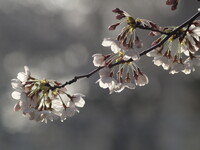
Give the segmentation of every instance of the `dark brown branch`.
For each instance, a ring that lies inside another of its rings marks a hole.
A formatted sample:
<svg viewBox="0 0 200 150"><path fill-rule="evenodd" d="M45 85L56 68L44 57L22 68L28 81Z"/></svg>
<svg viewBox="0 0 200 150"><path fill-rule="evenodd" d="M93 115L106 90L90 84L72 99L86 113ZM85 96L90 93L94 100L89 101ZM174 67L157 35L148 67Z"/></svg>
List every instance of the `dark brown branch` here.
<svg viewBox="0 0 200 150"><path fill-rule="evenodd" d="M198 12L190 18L179 26L174 30L173 31L166 34L165 32L161 33L166 35L167 36L163 39L157 44L147 49L140 53L140 56L142 56L146 54L156 48L162 46L162 44L163 44L173 35L178 34L176 33L180 31L179 30L188 25L187 30L188 30L193 21L200 16L200 12ZM60 86L51 87L53 88L51 89L61 88L67 86L65 85L69 85L75 82L80 79L84 78L88 78L97 72L105 67L105 66L103 67L99 67L87 74L81 75L80 76L76 76L71 80L66 82ZM130 59L126 61L123 60L113 64L109 65L109 68L111 68L120 64L130 62L134 60ZM156 32L160 32L160 33L162 32L158 31ZM156 31L154 30L153 30L151 31Z"/></svg>
<svg viewBox="0 0 200 150"><path fill-rule="evenodd" d="M98 68L90 72L90 73L78 76L76 76L71 80L66 82L60 86L56 86L52 87L52 89L61 88L66 87L64 86L69 85L75 82L80 79L84 78L88 78L103 68L105 67L98 67Z"/></svg>
<svg viewBox="0 0 200 150"><path fill-rule="evenodd" d="M152 28L146 26L146 27L139 25L136 26L140 29L147 30L148 30L160 33L161 34L168 35L169 33L159 30Z"/></svg>

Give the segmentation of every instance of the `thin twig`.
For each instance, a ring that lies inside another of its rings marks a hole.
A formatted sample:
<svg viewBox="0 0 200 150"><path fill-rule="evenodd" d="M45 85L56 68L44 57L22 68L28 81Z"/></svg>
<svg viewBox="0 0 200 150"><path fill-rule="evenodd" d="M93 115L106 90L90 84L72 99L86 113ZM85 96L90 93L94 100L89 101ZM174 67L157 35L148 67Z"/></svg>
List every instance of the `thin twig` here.
<svg viewBox="0 0 200 150"><path fill-rule="evenodd" d="M154 28L146 27L139 25L136 26L140 29L147 30L148 30L160 33L165 35L169 35L169 33L159 30L158 30Z"/></svg>
<svg viewBox="0 0 200 150"><path fill-rule="evenodd" d="M98 67L98 68L90 72L90 73L78 76L76 76L72 79L71 80L66 82L60 86L56 86L52 87L52 89L61 88L66 87L64 86L69 85L75 82L80 79L84 78L88 78L103 68L105 67Z"/></svg>

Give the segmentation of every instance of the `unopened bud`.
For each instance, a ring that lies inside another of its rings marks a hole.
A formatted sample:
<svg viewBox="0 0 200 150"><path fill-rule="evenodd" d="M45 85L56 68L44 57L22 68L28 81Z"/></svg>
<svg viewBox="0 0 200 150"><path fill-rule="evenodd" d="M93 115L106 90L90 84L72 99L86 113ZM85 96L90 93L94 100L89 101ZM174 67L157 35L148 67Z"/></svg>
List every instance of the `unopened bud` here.
<svg viewBox="0 0 200 150"><path fill-rule="evenodd" d="M120 14L121 14L125 11L123 11L118 8L114 8L116 9L112 10L112 12Z"/></svg>
<svg viewBox="0 0 200 150"><path fill-rule="evenodd" d="M114 24L108 27L109 30L115 30L116 28L120 23L115 23L117 24Z"/></svg>

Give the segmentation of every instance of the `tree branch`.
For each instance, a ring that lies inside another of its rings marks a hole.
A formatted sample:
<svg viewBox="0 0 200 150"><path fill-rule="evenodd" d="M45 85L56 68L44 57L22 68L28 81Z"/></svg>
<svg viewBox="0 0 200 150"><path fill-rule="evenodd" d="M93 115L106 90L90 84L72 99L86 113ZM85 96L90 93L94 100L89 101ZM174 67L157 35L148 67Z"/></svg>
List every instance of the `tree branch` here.
<svg viewBox="0 0 200 150"><path fill-rule="evenodd" d="M154 30L149 28L149 30L159 32L166 35L167 36L163 39L157 44L145 50L138 55L142 56L146 54L156 48L161 46L163 44L173 35L177 34L178 31L184 27L188 25L187 30L188 30L193 21L200 16L200 12L197 12L197 13L183 23L174 30L168 33L160 31ZM99 67L90 72L90 73L82 75L76 76L72 79L59 86L52 87L52 89L61 88L66 87L64 86L69 85L75 82L77 82L77 80L84 78L88 78L97 72L107 66L102 66L104 67ZM124 60L122 60L116 63L112 64L111 64L107 67L111 68L118 65L124 63L131 62L134 60L130 59L126 61ZM144 28L139 27L142 29Z"/></svg>
<svg viewBox="0 0 200 150"><path fill-rule="evenodd" d="M152 28L146 27L139 25L136 26L140 29L147 30L148 30L160 33L166 35L170 34L169 33L162 31Z"/></svg>
<svg viewBox="0 0 200 150"><path fill-rule="evenodd" d="M161 41L157 44L140 53L140 56L147 54L147 53L156 48L159 47L167 41L172 35L176 34L179 30L188 25L191 25L194 20L200 16L200 12L198 12L190 18L179 26L177 27L179 28L177 28L171 32L169 32L169 34Z"/></svg>

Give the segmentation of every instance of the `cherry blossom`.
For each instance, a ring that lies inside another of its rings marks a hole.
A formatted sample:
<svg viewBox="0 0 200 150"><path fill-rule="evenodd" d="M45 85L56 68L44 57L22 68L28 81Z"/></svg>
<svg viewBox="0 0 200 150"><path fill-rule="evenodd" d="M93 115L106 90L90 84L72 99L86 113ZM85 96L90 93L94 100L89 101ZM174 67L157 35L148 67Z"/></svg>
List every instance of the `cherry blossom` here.
<svg viewBox="0 0 200 150"><path fill-rule="evenodd" d="M148 79L146 75L140 71L140 70L136 63L139 59L139 53L133 49L123 49L123 48L119 43L119 41L110 39L111 38L107 38L103 40L102 45L105 47L110 47L110 48L113 53L114 54L109 54L109 58L107 59L103 59L103 60L105 67L99 70L99 74L100 78L97 82L101 88L105 88L104 89L108 88L110 92L110 94L114 92L120 92L124 90L126 88L131 89L135 89L136 85L143 86L148 83ZM118 66L111 67L113 63L120 62L123 61L125 62L120 64ZM93 64L98 67L100 65L96 65L96 58L93 58ZM106 55L100 54L95 54L92 56L99 56L101 57Z"/></svg>
<svg viewBox="0 0 200 150"><path fill-rule="evenodd" d="M103 66L105 66L105 62L106 56L102 54L94 54L93 57L94 58L93 61L94 66L98 67Z"/></svg>
<svg viewBox="0 0 200 150"><path fill-rule="evenodd" d="M194 61L192 60L198 60L198 55L196 58L196 54L199 50L200 46L200 20L196 20L190 25L189 29L185 28L180 29L179 33L177 34L181 34L179 36L175 35L170 38L161 46L148 53L147 52L147 56L152 57L154 57L153 61L155 65L160 66L161 66L166 70L170 70L168 73L173 74L181 72L188 74L195 70L193 64L197 64L192 62ZM168 35L163 36L163 35L151 44L153 46L157 44ZM168 27L164 29L166 30L164 31L173 31L175 27ZM177 48L174 47L177 46Z"/></svg>
<svg viewBox="0 0 200 150"><path fill-rule="evenodd" d="M153 22L146 19L136 18L136 19L134 18L126 12L118 8L117 8L112 11L116 14L116 19L120 21L116 23L110 26L109 25L109 30L115 30L117 26L118 26L124 23L125 25L122 29L118 36L117 35L117 40L118 40L120 45L122 45L125 49L136 48L141 48L143 47L143 43L140 39L136 32L136 30L137 28L151 30L149 34L149 35L154 36L159 34L159 32L154 32L156 31L160 31L161 29L162 28Z"/></svg>
<svg viewBox="0 0 200 150"><path fill-rule="evenodd" d="M28 67L26 66L24 67L25 71L26 72L22 72L18 73L17 79L13 79L11 80L11 84L14 90L11 95L12 95L13 99L17 100L17 102L14 107L14 111L22 111L23 115L27 117L31 120L34 120L43 122L47 123L47 119L52 121L59 118L61 119L61 121L65 120L68 116L72 116L76 113L74 112L79 112L77 107L83 107L85 103L84 98L83 100L84 95L80 94L75 94L71 95L67 93L67 89L64 87L60 88L56 88L62 84L56 81L43 79L44 80L39 80L31 76L31 74Z"/></svg>

